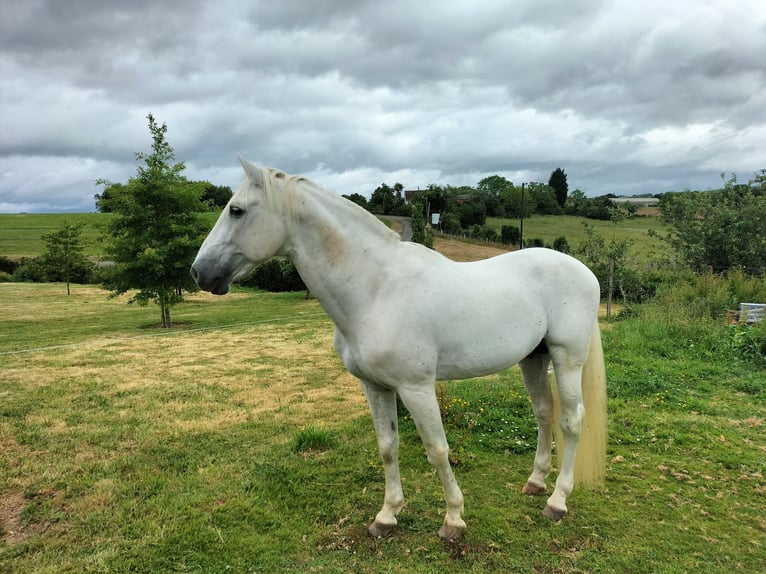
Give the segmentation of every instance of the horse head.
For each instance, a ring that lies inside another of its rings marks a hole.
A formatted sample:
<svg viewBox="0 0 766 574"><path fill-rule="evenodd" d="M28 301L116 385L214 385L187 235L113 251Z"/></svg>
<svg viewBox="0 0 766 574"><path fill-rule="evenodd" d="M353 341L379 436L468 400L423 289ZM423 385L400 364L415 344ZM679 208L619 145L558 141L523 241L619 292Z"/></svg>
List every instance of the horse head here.
<svg viewBox="0 0 766 574"><path fill-rule="evenodd" d="M282 183L286 178L283 173L257 167L240 156L240 160L245 173L245 179L223 210L215 225L203 243L191 267L191 275L201 289L220 295L227 293L232 281L246 274L258 265L274 255L281 254L287 240L287 220L281 207Z"/></svg>

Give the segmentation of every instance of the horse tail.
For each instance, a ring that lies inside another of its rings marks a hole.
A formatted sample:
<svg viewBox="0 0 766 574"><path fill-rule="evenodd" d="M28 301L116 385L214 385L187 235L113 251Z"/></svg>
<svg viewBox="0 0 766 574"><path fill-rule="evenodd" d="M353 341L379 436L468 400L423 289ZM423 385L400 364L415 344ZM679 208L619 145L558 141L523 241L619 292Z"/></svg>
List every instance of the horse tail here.
<svg viewBox="0 0 766 574"><path fill-rule="evenodd" d="M597 322L591 337L588 356L582 370L582 390L585 415L578 445L574 473L575 484L593 488L603 486L605 480L606 464L607 417L606 408L606 379L600 330ZM557 456L560 469L562 462L564 437L559 424L553 424L557 448ZM557 385L551 384L553 403L553 421L560 421L560 406Z"/></svg>
<svg viewBox="0 0 766 574"><path fill-rule="evenodd" d="M596 488L604 485L606 470L607 424L606 376L600 329L597 321L591 336L589 354L582 372L582 387L585 416L578 445L574 474L575 483L587 487Z"/></svg>

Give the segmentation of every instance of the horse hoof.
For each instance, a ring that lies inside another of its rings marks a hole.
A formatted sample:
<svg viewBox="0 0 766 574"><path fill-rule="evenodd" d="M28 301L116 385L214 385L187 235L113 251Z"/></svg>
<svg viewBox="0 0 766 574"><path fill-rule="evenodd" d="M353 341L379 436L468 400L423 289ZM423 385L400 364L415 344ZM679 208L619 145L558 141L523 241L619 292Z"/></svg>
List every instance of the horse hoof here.
<svg viewBox="0 0 766 574"><path fill-rule="evenodd" d="M370 536L376 539L386 538L392 535L397 528L397 524L383 524L376 521L370 524L368 528L368 532Z"/></svg>
<svg viewBox="0 0 766 574"><path fill-rule="evenodd" d="M533 496L538 496L546 494L546 486L540 486L527 482L522 490L522 494Z"/></svg>
<svg viewBox="0 0 766 574"><path fill-rule="evenodd" d="M462 539L464 535L465 531L465 526L452 526L444 525L439 529L438 534L441 539L445 541L454 541Z"/></svg>
<svg viewBox="0 0 766 574"><path fill-rule="evenodd" d="M549 505L546 505L542 512L544 516L552 520L557 521L561 520L568 512L564 510L557 509Z"/></svg>

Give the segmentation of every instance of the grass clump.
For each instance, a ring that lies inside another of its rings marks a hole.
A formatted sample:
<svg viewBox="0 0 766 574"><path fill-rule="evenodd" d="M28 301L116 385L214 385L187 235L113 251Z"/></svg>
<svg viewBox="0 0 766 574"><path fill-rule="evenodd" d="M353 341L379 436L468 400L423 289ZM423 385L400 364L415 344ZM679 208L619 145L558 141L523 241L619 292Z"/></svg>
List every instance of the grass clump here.
<svg viewBox="0 0 766 574"><path fill-rule="evenodd" d="M303 454L311 452L324 452L332 449L337 446L337 441L332 432L317 428L313 426L308 426L295 433L291 445L292 452L299 454Z"/></svg>

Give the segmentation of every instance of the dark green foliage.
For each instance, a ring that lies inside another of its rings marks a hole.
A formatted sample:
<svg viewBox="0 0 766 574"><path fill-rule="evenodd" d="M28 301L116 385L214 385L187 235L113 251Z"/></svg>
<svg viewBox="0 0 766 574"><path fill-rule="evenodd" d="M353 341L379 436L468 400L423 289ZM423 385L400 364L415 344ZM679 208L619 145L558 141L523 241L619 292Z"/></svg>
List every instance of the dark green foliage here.
<svg viewBox="0 0 766 574"><path fill-rule="evenodd" d="M226 186L217 186L207 182L199 182L205 186L201 199L201 200L208 205L211 210L220 209L226 206L232 195L232 191L230 187Z"/></svg>
<svg viewBox="0 0 766 574"><path fill-rule="evenodd" d="M409 208L405 205L402 193L402 188L401 184L395 184L393 188L383 182L372 194L367 206L366 206L371 212L386 215L409 215Z"/></svg>
<svg viewBox="0 0 766 574"><path fill-rule="evenodd" d="M138 290L130 300L143 304L153 300L160 306L163 327L171 327L170 307L183 299L182 291L197 290L188 270L207 230L199 214L208 210L208 206L200 200L204 189L204 184L190 182L180 173L186 168L182 162L173 164L174 151L165 138L167 128L165 124L159 126L150 113L148 119L153 141L151 154L136 153L136 159L144 164L138 166L136 176L130 179L114 208L115 217L111 219L107 228L106 256L116 264L107 270L105 286L115 294L121 294L131 290Z"/></svg>
<svg viewBox="0 0 766 574"><path fill-rule="evenodd" d="M12 259L2 255L0 255L0 272L8 273L9 274L13 274L15 270L20 266L20 260Z"/></svg>
<svg viewBox="0 0 766 574"><path fill-rule="evenodd" d="M545 247L545 244L543 239L539 238L529 238L531 239L524 240L524 247Z"/></svg>
<svg viewBox="0 0 766 574"><path fill-rule="evenodd" d="M14 270L12 277L14 282L45 282L46 280L45 270L39 257L37 258L25 258L20 260L19 264Z"/></svg>
<svg viewBox="0 0 766 574"><path fill-rule="evenodd" d="M553 245L553 249L565 253L570 253L571 249L567 240L565 236L560 236L554 240Z"/></svg>
<svg viewBox="0 0 766 574"><path fill-rule="evenodd" d="M555 190L551 186L535 182L530 182L527 187L527 192L531 198L534 204L534 213L540 215L549 214L553 215L562 213L562 209L558 202ZM527 212L528 216L533 212Z"/></svg>
<svg viewBox="0 0 766 574"><path fill-rule="evenodd" d="M498 175L494 175L483 179L477 185L477 191L476 198L484 203L486 207L486 215L490 217L501 217L505 216L505 210L503 204L504 196L514 185L504 177Z"/></svg>
<svg viewBox="0 0 766 574"><path fill-rule="evenodd" d="M501 228L501 242L505 245L519 245L521 237L520 236L520 228L514 225L503 225Z"/></svg>
<svg viewBox="0 0 766 574"><path fill-rule="evenodd" d="M308 290L294 265L289 259L281 257L273 257L257 267L254 271L236 282L240 285L247 287L254 287L271 292L284 292L301 291Z"/></svg>
<svg viewBox="0 0 766 574"><path fill-rule="evenodd" d="M424 218L418 206L413 206L411 219L412 237L412 242L424 245L429 248L433 249L433 233L430 227L426 227Z"/></svg>
<svg viewBox="0 0 766 574"><path fill-rule="evenodd" d="M97 184L105 186L103 190L100 194L95 194L94 197L97 211L104 213L112 213L118 210L121 202L126 191L126 186L121 183L113 183L106 180L98 180Z"/></svg>
<svg viewBox="0 0 766 574"><path fill-rule="evenodd" d="M66 221L60 230L41 236L46 245L46 251L40 259L40 263L44 271L47 281L61 281L66 283L67 294L70 294L70 282L85 283L91 274L93 266L84 255L84 247L82 243L81 232L83 224L72 224Z"/></svg>
<svg viewBox="0 0 766 574"><path fill-rule="evenodd" d="M554 191L556 200L559 206L562 208L566 205L568 193L568 187L567 176L564 170L560 168L556 168L551 174L548 184Z"/></svg>
<svg viewBox="0 0 766 574"><path fill-rule="evenodd" d="M738 184L735 175L726 181L723 189L705 192L670 193L662 195L660 206L664 220L674 227L669 239L672 245L694 270L701 272L711 269L715 272L724 272L735 267L744 268L749 275L760 276L766 274L766 244L763 239L766 222L766 195L763 180L766 172L747 184Z"/></svg>
<svg viewBox="0 0 766 574"><path fill-rule="evenodd" d="M354 193L349 195L343 195L343 197L366 209L370 208L367 199L362 195L358 193Z"/></svg>
<svg viewBox="0 0 766 574"><path fill-rule="evenodd" d="M482 203L473 201L464 204L458 207L458 214L462 228L468 228L474 225L485 225L487 214L486 206Z"/></svg>

